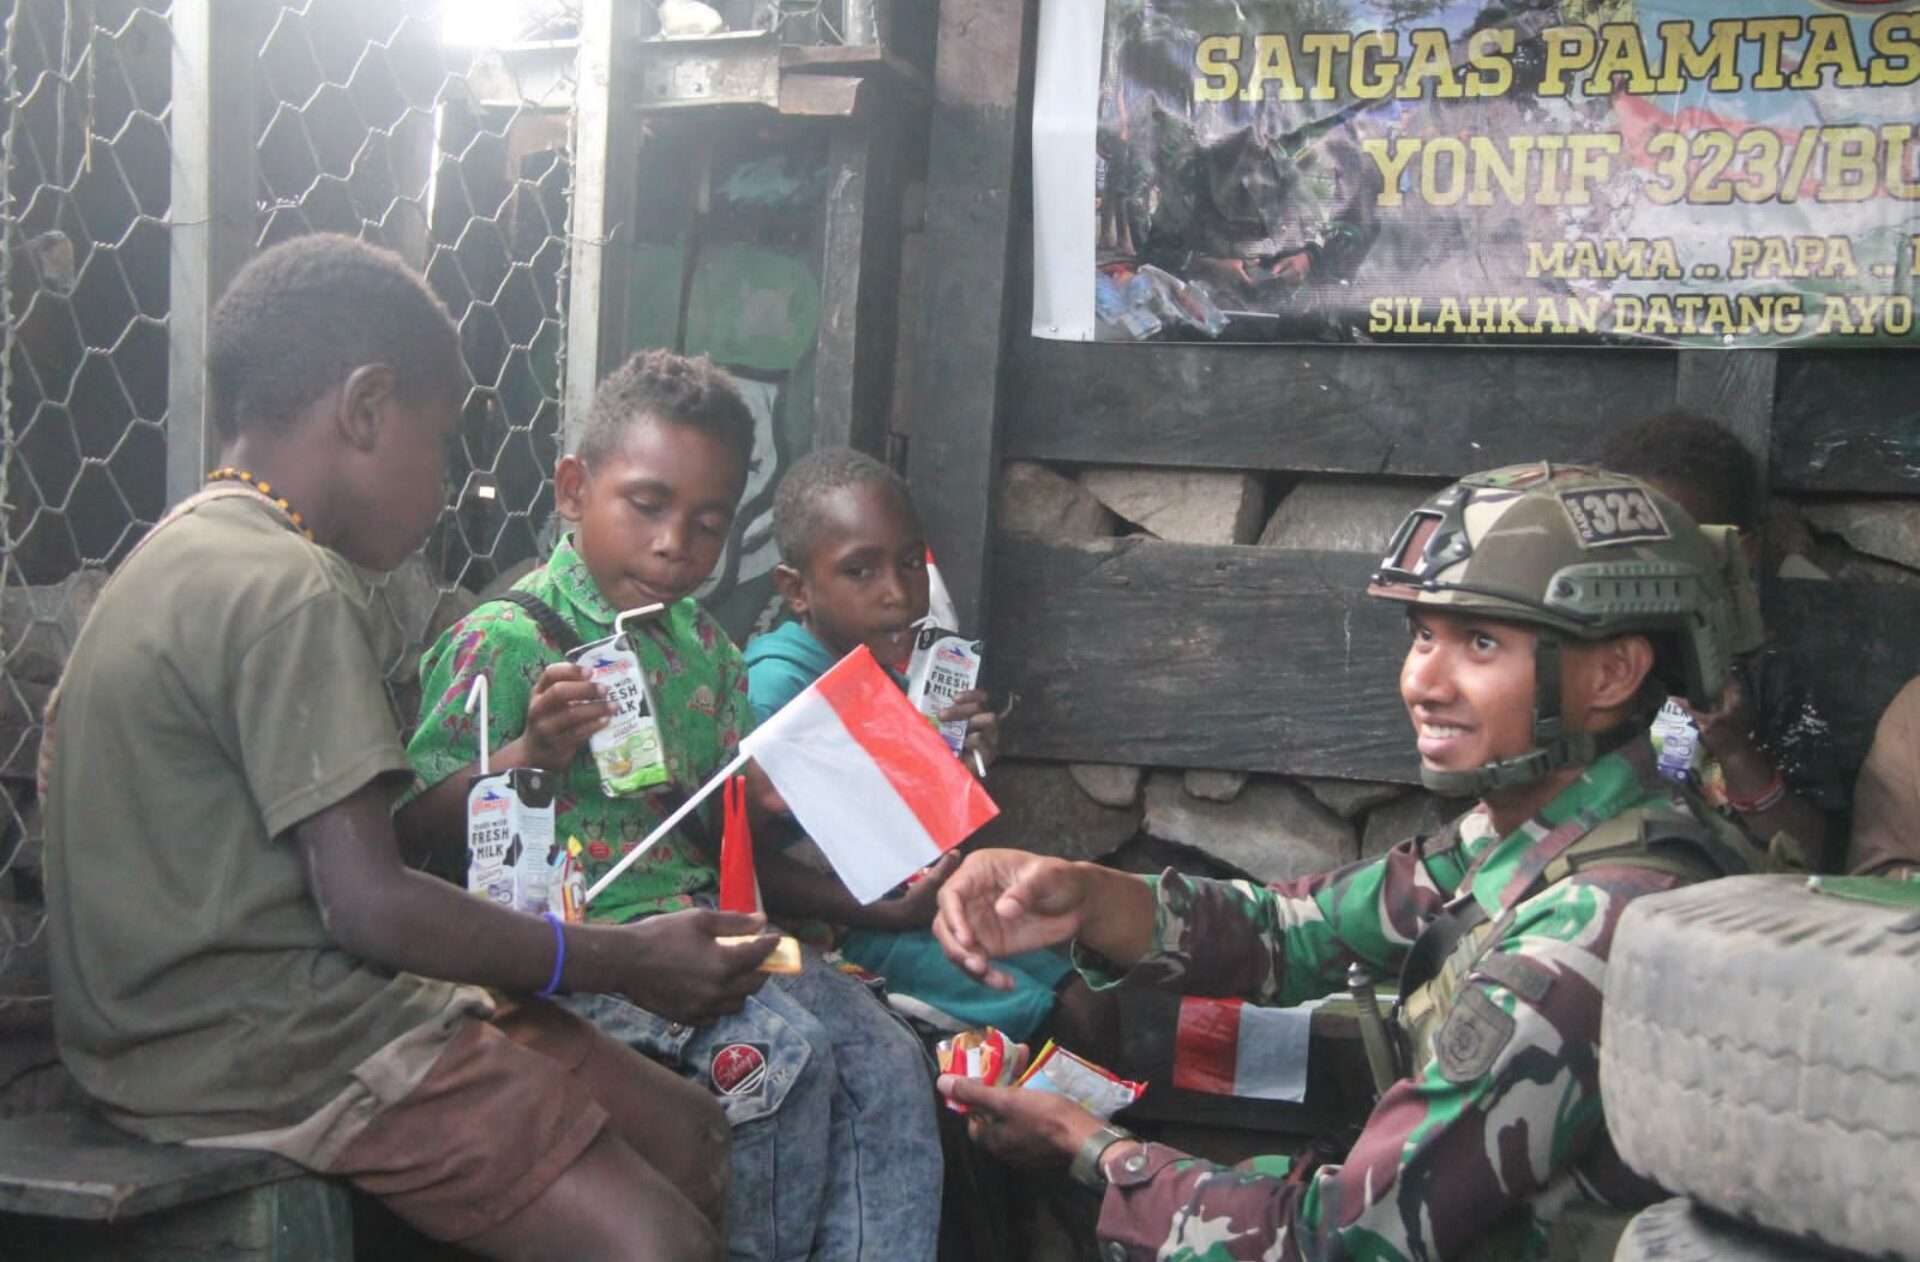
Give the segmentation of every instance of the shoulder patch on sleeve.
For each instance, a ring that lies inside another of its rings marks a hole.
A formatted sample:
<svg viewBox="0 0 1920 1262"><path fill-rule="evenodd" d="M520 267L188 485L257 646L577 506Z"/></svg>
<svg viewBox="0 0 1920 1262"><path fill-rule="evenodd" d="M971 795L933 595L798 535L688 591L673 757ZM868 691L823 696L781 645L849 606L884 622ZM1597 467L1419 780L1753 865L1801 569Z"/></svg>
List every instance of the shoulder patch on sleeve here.
<svg viewBox="0 0 1920 1262"><path fill-rule="evenodd" d="M1434 1052L1443 1076L1451 1083L1465 1084L1483 1077L1512 1039L1516 1028L1515 1018L1500 1009L1482 989L1469 986L1462 993L1434 1040Z"/></svg>
<svg viewBox="0 0 1920 1262"><path fill-rule="evenodd" d="M1530 1004L1537 1006L1546 996L1552 985L1553 979L1546 970L1514 954L1503 952L1493 952L1478 961L1475 970L1510 990Z"/></svg>

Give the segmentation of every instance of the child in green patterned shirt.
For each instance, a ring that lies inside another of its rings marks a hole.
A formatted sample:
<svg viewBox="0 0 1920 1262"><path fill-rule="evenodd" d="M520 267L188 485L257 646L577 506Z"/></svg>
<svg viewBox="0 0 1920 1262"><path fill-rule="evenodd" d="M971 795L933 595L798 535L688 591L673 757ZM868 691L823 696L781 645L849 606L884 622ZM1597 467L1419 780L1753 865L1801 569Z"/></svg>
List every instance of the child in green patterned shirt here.
<svg viewBox="0 0 1920 1262"><path fill-rule="evenodd" d="M601 384L575 450L555 468L555 503L572 530L547 563L516 585L534 603L489 602L449 629L422 659L423 715L408 751L420 784L399 817L402 828L437 846L457 845L462 834L465 785L478 757L478 734L463 706L474 678L490 678L490 739L495 767L538 766L559 777L555 834L584 842L586 878L594 882L729 760L754 723L740 651L692 596L720 559L745 482L754 426L747 406L727 375L706 362L656 350L635 356ZM860 985L808 949L801 974L772 980L737 1013L698 1023L671 1020L617 995L575 995L568 1004L608 1033L708 1086L727 1114L734 1135L729 1254L735 1258L864 1257L883 1241L887 1257L932 1259L942 1170L930 1078L919 1042ZM627 647L637 655L654 699L668 782L618 797L605 792L586 742L612 716L606 697L565 654L570 647L611 636L619 612L659 603L663 614L628 624ZM683 826L630 867L589 908L590 919L625 923L690 906L712 906L718 865L706 828ZM776 864L762 869L771 896Z"/></svg>

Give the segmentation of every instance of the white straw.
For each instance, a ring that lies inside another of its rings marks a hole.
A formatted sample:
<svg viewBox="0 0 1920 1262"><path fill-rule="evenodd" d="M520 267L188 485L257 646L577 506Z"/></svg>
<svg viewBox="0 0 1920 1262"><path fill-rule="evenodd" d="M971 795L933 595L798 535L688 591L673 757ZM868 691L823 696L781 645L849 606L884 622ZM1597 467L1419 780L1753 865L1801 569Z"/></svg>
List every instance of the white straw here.
<svg viewBox="0 0 1920 1262"><path fill-rule="evenodd" d="M470 689L464 711L471 716L477 703L480 711L478 740L479 746L479 775L484 776L490 774L489 725L489 686L487 676L483 674L476 677Z"/></svg>
<svg viewBox="0 0 1920 1262"><path fill-rule="evenodd" d="M614 622L614 635L618 636L624 633L624 625L627 619L647 617L658 613L665 609L665 604L656 603L623 611L618 614Z"/></svg>
<svg viewBox="0 0 1920 1262"><path fill-rule="evenodd" d="M586 891L584 902L589 904L619 876L688 815L707 797L743 767L749 760L749 754L741 753L671 814L635 848L627 853L605 874Z"/></svg>

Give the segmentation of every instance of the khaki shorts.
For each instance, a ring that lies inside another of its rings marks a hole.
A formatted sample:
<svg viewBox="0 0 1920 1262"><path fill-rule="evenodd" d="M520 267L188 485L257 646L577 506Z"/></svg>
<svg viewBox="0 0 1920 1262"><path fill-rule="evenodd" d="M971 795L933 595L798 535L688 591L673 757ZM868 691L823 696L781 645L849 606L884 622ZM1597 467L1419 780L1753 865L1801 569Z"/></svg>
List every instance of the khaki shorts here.
<svg viewBox="0 0 1920 1262"><path fill-rule="evenodd" d="M448 1042L424 1079L401 1100L380 1110L325 1169L384 1201L403 1220L435 1239L458 1242L495 1227L525 1208L577 1161L606 1125L609 1117L578 1070L603 1037L581 1020L547 1003L527 1002L502 1008L492 1021L467 1020Z"/></svg>
<svg viewBox="0 0 1920 1262"><path fill-rule="evenodd" d="M445 1241L466 1240L506 1221L537 1198L582 1155L609 1122L597 1095L618 1100L657 1077L675 1083L673 1075L554 1005L539 1001L492 1001L482 992L463 987L465 1002L455 1004L439 1019L398 1038L355 1069L354 1083L310 1118L288 1129L191 1142L202 1145L264 1149L280 1153L318 1172L341 1177L386 1203L397 1215L428 1236Z"/></svg>

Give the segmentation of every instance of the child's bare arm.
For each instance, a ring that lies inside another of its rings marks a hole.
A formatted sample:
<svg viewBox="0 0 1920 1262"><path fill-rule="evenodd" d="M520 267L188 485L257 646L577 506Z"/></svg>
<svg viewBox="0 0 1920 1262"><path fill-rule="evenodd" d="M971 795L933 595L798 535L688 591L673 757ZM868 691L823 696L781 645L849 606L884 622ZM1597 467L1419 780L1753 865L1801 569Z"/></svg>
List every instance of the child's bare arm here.
<svg viewBox="0 0 1920 1262"><path fill-rule="evenodd" d="M541 919L500 908L401 863L383 786L374 781L344 800L293 827L293 840L300 848L309 887L331 936L350 954L393 969L524 993L538 990L549 981L555 958L554 929ZM701 910L660 915L624 926L570 925L564 928L566 944L563 990L621 992L660 1015L697 1025L737 1010L765 978L756 967L778 942L761 917ZM722 946L713 939L730 935L757 935L738 945Z"/></svg>
<svg viewBox="0 0 1920 1262"><path fill-rule="evenodd" d="M526 728L520 736L492 752L489 769L496 771L536 766L556 775L562 774L580 748L612 715L602 689L587 680L584 670L572 662L550 664L536 682L528 703ZM463 843L468 782L478 771L477 759L464 774L449 775L402 807L393 820L408 862L422 862L426 856Z"/></svg>
<svg viewBox="0 0 1920 1262"><path fill-rule="evenodd" d="M957 855L946 855L903 895L862 905L835 875L816 871L769 847L756 849L756 864L767 906L773 913L817 919L851 927L894 932L929 928L937 909L938 890L959 863Z"/></svg>

